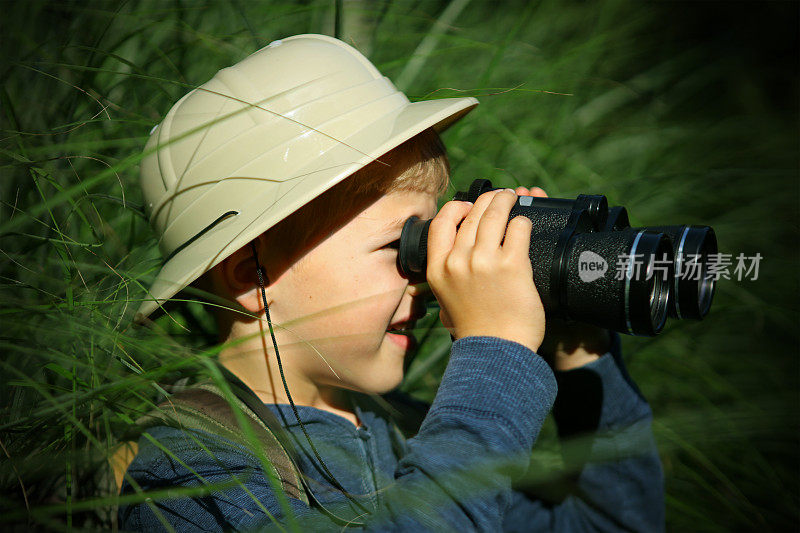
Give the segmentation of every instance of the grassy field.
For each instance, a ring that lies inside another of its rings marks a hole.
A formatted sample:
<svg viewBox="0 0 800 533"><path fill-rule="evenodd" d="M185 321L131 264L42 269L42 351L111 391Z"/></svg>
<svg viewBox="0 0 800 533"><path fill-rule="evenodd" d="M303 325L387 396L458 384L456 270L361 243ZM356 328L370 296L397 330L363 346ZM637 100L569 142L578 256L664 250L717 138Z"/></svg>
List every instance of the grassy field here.
<svg viewBox="0 0 800 533"><path fill-rule="evenodd" d="M273 40L299 33L335 34L359 48L412 99L478 96L482 106L444 135L453 168L454 193L477 177L490 177L496 186L539 185L552 196L569 197L584 192L607 194L611 204L627 206L634 224L688 223L714 226L722 253L763 256L757 279L721 279L710 315L702 322L672 321L658 338L622 338L626 365L652 406L656 436L666 475L668 528L675 531L784 530L798 528L798 375L798 199L798 12L792 3L539 2L433 1L361 2L145 1L3 2L0 24L0 371L0 523L13 528L110 528L109 478L103 467L109 450L132 420L151 407L170 383L210 373L218 347L213 324L200 303L184 302L149 331L132 327L130 321L161 261L142 210L136 166L149 131L184 93ZM426 339L402 387L423 399L432 399L445 364L449 337L432 310L420 333ZM532 456L543 479L563 468L554 423L549 420Z"/></svg>

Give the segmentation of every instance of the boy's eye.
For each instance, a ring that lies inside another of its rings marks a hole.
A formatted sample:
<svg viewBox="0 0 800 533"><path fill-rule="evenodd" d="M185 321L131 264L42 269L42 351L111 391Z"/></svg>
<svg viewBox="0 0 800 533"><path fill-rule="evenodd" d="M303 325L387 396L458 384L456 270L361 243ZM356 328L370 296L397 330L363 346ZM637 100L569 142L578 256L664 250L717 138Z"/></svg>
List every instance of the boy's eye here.
<svg viewBox="0 0 800 533"><path fill-rule="evenodd" d="M398 239L384 246L384 248L393 249L398 250L399 248L400 239Z"/></svg>

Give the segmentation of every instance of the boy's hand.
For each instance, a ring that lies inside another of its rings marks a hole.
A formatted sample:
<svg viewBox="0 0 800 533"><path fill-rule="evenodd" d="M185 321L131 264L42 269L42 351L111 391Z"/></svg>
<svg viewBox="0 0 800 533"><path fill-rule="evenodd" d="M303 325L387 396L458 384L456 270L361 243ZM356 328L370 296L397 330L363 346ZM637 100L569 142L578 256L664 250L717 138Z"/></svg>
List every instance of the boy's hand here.
<svg viewBox="0 0 800 533"><path fill-rule="evenodd" d="M441 305L443 318L449 323L454 339L479 335L500 337L517 342L537 352L545 335L545 313L533 280L532 268L528 257L532 223L525 216L519 216L508 222L509 214L518 197L511 190L495 190L482 194L473 205L467 202L451 201L445 204L430 224L428 239L427 279L433 293Z"/></svg>
<svg viewBox="0 0 800 533"><path fill-rule="evenodd" d="M569 322L554 318L548 320L546 334L539 352L548 362L554 370L564 371L579 367L596 360L610 349L611 333L606 329L588 324L573 322ZM538 187L528 188L520 186L514 190L520 196L526 195L538 197L547 197L546 191Z"/></svg>

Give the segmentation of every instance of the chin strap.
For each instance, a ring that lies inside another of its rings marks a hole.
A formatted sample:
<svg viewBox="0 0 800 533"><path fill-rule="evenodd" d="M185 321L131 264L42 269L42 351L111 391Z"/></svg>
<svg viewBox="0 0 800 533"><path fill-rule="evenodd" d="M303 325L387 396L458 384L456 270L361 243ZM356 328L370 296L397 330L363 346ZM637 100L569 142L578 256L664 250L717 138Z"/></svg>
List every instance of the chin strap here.
<svg viewBox="0 0 800 533"><path fill-rule="evenodd" d="M265 292L265 281L266 273L259 264L257 249L254 241L250 241L256 266L259 287L269 329L276 355L279 370L284 389L295 416L316 458L320 463L330 482L340 491L357 507L365 514L369 514L369 511L358 502L354 496L344 489L328 468L311 440L301 419L289 391L279 353L267 302ZM315 497L314 499L320 506L325 514L337 521L342 521L351 526L363 526L366 524L352 520L345 520L337 516L323 506Z"/></svg>

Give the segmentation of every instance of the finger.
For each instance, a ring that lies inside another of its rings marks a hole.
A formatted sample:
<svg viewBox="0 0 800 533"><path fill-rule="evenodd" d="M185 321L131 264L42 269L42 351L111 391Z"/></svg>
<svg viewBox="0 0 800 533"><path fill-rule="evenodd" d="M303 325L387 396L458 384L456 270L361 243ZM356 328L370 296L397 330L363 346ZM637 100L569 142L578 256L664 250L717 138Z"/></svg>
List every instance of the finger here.
<svg viewBox="0 0 800 533"><path fill-rule="evenodd" d="M455 251L464 253L472 249L475 245L476 235L481 218L493 199L503 189L497 189L482 194L476 199L475 204L460 226L458 230L453 247Z"/></svg>
<svg viewBox="0 0 800 533"><path fill-rule="evenodd" d="M441 270L441 265L452 249L456 237L458 224L462 222L473 207L473 203L461 201L448 201L439 211L430 224L427 243L427 269L429 273L433 267Z"/></svg>
<svg viewBox="0 0 800 533"><path fill-rule="evenodd" d="M524 254L529 257L532 224L531 220L521 214L513 218L508 225L502 247L502 253L512 256Z"/></svg>
<svg viewBox="0 0 800 533"><path fill-rule="evenodd" d="M548 197L547 193L543 189L539 187L533 187L529 189L523 186L519 186L515 188L516 195L517 194L520 196Z"/></svg>
<svg viewBox="0 0 800 533"><path fill-rule="evenodd" d="M495 196L481 218L476 237L475 246L476 251L488 252L499 248L509 220L509 213L517 201L518 196L512 190L505 190Z"/></svg>

